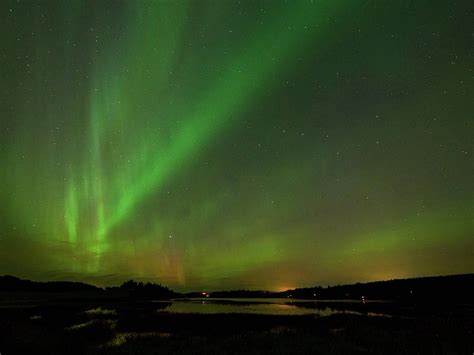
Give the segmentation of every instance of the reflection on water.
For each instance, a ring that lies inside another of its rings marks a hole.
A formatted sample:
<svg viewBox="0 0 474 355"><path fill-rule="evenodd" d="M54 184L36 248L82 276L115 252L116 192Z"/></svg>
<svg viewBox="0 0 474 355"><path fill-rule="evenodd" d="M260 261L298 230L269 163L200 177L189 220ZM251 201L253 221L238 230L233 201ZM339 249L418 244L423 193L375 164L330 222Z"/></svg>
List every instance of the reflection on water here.
<svg viewBox="0 0 474 355"><path fill-rule="evenodd" d="M313 307L308 307L308 302L303 300L273 299L220 299L205 298L201 299L176 299L165 308L158 310L163 311L177 313L196 313L207 314L230 313L260 314L279 315L309 315L327 316L338 313L359 313L354 311L344 310L337 310L319 303L313 302Z"/></svg>
<svg viewBox="0 0 474 355"><path fill-rule="evenodd" d="M148 304L150 311L177 313L219 314L232 313L278 315L305 315L326 316L343 313L350 314L362 314L370 316L388 316L399 309L397 305L387 301L368 301L364 302L351 300L308 300L281 298L266 299L260 298L256 299L244 298L195 298L191 299L175 299L168 301L139 301L132 303L126 302L126 309L135 304L141 310L144 304ZM122 313L124 302L120 301L116 303L112 302L90 303L86 306L76 305L82 309L81 313L91 317L99 316L105 318L116 317ZM0 308L31 308L38 307L38 300L22 300L18 302L0 302ZM40 319L33 314L31 320ZM405 306L404 311L411 310Z"/></svg>

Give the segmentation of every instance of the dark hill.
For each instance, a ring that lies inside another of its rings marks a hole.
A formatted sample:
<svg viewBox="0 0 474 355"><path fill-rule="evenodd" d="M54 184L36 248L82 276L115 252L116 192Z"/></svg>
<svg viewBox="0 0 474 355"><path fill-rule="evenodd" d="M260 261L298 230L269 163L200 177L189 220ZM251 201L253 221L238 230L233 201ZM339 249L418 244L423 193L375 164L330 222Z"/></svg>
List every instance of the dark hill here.
<svg viewBox="0 0 474 355"><path fill-rule="evenodd" d="M461 302L471 302L474 298L474 274L457 275L413 278L409 279L401 279L364 283L359 283L348 285L341 285L323 288L322 287L300 288L283 292L282 296L291 298L322 299L340 300L347 299L363 299L409 301L424 300L422 301L436 300L440 302L452 301Z"/></svg>
<svg viewBox="0 0 474 355"><path fill-rule="evenodd" d="M92 285L80 282L60 281L38 282L27 280L23 280L13 276L6 275L4 276L0 276L0 292L16 292L20 291L25 292L61 292L94 291L101 291L102 289Z"/></svg>
<svg viewBox="0 0 474 355"><path fill-rule="evenodd" d="M287 298L304 299L327 300L363 300L386 300L416 302L421 300L425 301L442 302L471 303L474 298L474 274L457 275L413 278L409 279L397 279L393 280L322 287L318 286L307 288L298 288L281 292L239 290L227 291L218 291L208 293L209 297L218 298ZM187 297L203 297L201 292L187 293Z"/></svg>

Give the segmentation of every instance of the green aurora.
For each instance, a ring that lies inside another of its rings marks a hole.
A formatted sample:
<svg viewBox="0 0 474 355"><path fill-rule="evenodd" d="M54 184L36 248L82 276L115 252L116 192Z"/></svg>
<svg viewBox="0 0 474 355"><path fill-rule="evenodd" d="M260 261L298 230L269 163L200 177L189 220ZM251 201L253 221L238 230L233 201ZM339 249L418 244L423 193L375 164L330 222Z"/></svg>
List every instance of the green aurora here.
<svg viewBox="0 0 474 355"><path fill-rule="evenodd" d="M0 273L41 280L68 279L110 286L131 278L159 282L179 290L247 288L273 289L429 275L474 272L474 83L473 6L472 1L310 1L23 1L1 1L0 196Z"/></svg>

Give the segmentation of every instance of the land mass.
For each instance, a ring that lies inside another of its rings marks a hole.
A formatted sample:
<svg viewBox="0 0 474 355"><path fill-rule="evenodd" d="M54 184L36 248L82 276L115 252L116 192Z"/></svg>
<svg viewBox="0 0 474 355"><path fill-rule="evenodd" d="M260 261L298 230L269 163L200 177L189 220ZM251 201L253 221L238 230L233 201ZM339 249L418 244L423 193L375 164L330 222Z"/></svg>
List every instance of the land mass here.
<svg viewBox="0 0 474 355"><path fill-rule="evenodd" d="M474 306L473 288L474 274L386 281L327 287L310 287L279 292L243 290L180 294L162 285L129 281L118 287L104 288L76 282L35 282L8 276L0 276L0 352L7 354L157 354L280 354L284 353L365 354L441 354L469 354L473 352ZM279 299L276 308L310 310L303 315L247 314L236 311L215 314L183 313L172 312L172 303L196 304L211 307L215 304L227 305L237 303L241 308L247 306L255 308L266 302L271 305L274 299Z"/></svg>
<svg viewBox="0 0 474 355"><path fill-rule="evenodd" d="M119 286L103 288L81 282L61 281L55 281L39 282L21 279L10 275L0 276L0 294L3 298L17 294L28 293L32 295L45 293L68 296L74 295L81 296L113 297L117 298L124 297L143 299L202 298L282 298L316 300L387 300L409 302L413 301L470 302L474 297L474 274L461 274L456 275L425 277L381 281L322 287L318 286L303 288L298 288L279 292L260 290L236 290L208 292L204 291L184 293L176 292L160 284L137 282L133 280L128 281Z"/></svg>

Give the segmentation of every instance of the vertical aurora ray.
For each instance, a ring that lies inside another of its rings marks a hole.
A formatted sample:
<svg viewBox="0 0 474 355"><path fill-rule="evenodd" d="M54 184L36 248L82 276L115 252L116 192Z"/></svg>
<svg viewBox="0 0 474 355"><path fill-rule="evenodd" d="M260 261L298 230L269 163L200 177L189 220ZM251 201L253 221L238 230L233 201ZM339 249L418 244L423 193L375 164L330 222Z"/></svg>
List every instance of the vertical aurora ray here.
<svg viewBox="0 0 474 355"><path fill-rule="evenodd" d="M182 124L170 132L172 138L165 144L156 141L157 136L146 131L133 132L135 121L143 122L145 115L133 111L129 96L125 94L129 87L160 93L167 82L167 77L174 58L161 53L174 53L178 50L179 32L174 30L169 35L166 30L173 28L172 23L159 24L154 15L169 8L157 5L151 9L147 6L139 9L137 16L140 26L130 40L131 48L125 51L122 65L116 63L110 66L114 69L105 79L104 84L96 83L91 96L91 120L90 167L96 213L97 254L105 250L107 236L113 227L132 217L142 200L156 191L191 158L198 156L200 151L218 134L232 125L231 119L251 104L277 78L277 74L293 56L317 37L323 39L326 31L323 27L311 28L308 24L320 17L328 15L327 11L318 14L315 7L306 7L296 3L284 14L290 19L287 26L278 25L282 15L277 16L256 33L254 38L241 44L240 54L235 58L228 59L216 79L205 86L206 90L189 101L189 108L158 107L149 119L158 122L162 120L160 111L168 115L167 120L180 120ZM133 162L132 167L113 169L113 174L105 178L101 173L101 160L104 153L103 144L118 129L118 144L126 145L127 163ZM127 75L127 68L152 68L154 75L149 79L133 75ZM174 7L163 18L183 17L185 13L181 8L178 12ZM278 43L269 47L263 57L258 49L277 37ZM164 43L155 48L154 38L160 42L162 32L166 33ZM102 184L107 180L107 197L105 199ZM136 57L137 51L147 53L143 64L143 57ZM142 40L143 28L150 40ZM98 69L101 78L106 70ZM123 129L131 129L124 136ZM279 32L275 33L275 25Z"/></svg>
<svg viewBox="0 0 474 355"><path fill-rule="evenodd" d="M69 242L75 244L77 241L77 232L78 224L77 226L78 214L78 203L77 199L76 188L74 184L71 181L65 193L66 197L65 206L65 223L67 227L68 236L69 238Z"/></svg>

